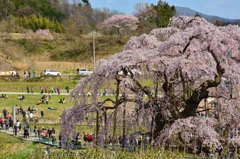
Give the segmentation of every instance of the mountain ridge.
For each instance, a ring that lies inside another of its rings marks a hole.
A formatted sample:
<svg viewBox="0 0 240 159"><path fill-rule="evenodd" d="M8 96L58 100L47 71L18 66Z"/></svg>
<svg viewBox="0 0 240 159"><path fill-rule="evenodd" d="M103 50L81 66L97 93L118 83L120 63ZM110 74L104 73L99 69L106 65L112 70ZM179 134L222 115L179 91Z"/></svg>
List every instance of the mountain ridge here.
<svg viewBox="0 0 240 159"><path fill-rule="evenodd" d="M225 25L226 24L236 24L240 25L240 19L232 19L220 17L218 16L205 14L194 10L187 7L185 7L175 6L176 10L176 14L178 15L191 16L196 16L194 15L198 14L202 17L206 19L208 21L212 23L216 22L218 20L223 21Z"/></svg>

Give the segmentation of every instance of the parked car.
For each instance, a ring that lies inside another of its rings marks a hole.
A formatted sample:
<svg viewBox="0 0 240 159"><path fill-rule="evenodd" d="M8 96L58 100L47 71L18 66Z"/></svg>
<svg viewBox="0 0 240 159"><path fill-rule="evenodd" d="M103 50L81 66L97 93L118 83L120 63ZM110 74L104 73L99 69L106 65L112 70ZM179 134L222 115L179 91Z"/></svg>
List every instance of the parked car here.
<svg viewBox="0 0 240 159"><path fill-rule="evenodd" d="M44 70L44 75L48 75L61 76L61 73L55 70L51 69L48 69Z"/></svg>
<svg viewBox="0 0 240 159"><path fill-rule="evenodd" d="M91 70L84 68L81 68L77 69L77 74L80 75L89 75L93 73Z"/></svg>

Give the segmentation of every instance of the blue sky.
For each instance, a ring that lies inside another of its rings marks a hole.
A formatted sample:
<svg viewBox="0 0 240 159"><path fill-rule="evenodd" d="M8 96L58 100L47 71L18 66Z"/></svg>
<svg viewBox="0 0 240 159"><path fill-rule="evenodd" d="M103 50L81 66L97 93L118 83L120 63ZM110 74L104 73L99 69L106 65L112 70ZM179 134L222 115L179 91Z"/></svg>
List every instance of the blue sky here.
<svg viewBox="0 0 240 159"><path fill-rule="evenodd" d="M191 8L192 9L198 12L204 13L204 14L220 16L220 17L234 19L240 19L240 0L163 0L165 1L172 5ZM134 7L137 2L147 2L150 4L157 4L158 0L89 0L90 3L93 8L108 8L112 10L117 10L123 12L127 14L132 14L134 11Z"/></svg>

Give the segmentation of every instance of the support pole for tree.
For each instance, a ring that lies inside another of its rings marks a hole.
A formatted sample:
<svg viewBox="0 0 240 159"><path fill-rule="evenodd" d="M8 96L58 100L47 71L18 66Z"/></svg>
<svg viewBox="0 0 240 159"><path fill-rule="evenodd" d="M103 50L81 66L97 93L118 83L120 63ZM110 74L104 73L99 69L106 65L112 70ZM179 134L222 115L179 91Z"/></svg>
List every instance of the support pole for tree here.
<svg viewBox="0 0 240 159"><path fill-rule="evenodd" d="M125 137L126 139L125 132L126 127L125 129L126 117L126 102L124 102L124 106L123 115L123 150L125 147Z"/></svg>
<svg viewBox="0 0 240 159"><path fill-rule="evenodd" d="M119 95L120 87L119 89L120 82L118 79L117 81L116 96L115 95L116 103L114 113L113 119L114 117L113 130L113 138L112 136L113 140L114 141L115 141L116 131L117 117L117 111L119 104ZM114 144L116 143L113 143L112 148L114 151Z"/></svg>
<svg viewBox="0 0 240 159"><path fill-rule="evenodd" d="M108 109L104 108L104 122L105 136L105 141L104 142L106 146L107 144L107 110Z"/></svg>
<svg viewBox="0 0 240 159"><path fill-rule="evenodd" d="M154 114L152 114L151 123L150 137L150 142L149 140L150 144L153 140L154 134L153 136L154 132Z"/></svg>
<svg viewBox="0 0 240 159"><path fill-rule="evenodd" d="M98 141L99 127L99 112L97 109L96 116L96 139L95 143L96 145L96 149L98 146Z"/></svg>
<svg viewBox="0 0 240 159"><path fill-rule="evenodd" d="M209 113L208 115L208 103L207 98L204 99L205 105L204 103L205 107L205 117L208 117Z"/></svg>

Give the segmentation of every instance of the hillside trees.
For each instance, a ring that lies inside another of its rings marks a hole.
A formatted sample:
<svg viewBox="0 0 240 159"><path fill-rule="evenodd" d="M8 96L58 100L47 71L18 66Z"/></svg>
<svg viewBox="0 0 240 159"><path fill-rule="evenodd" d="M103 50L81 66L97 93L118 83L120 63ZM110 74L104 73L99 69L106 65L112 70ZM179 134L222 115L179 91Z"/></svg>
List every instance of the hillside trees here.
<svg viewBox="0 0 240 159"><path fill-rule="evenodd" d="M90 76L80 80L79 83L71 93L74 105L65 110L62 116L62 122L61 133L64 142L65 132L73 133L77 123L83 121L87 118L87 122L96 124L96 144L101 144L105 143L108 135L116 138L116 131L122 129L124 140L126 134L130 134L129 129L133 132L142 131L142 127L146 127L147 133L155 142L155 146L168 148L169 145L176 144L180 147L184 145L192 152L198 152L202 150L208 153L213 149L218 150L223 150L228 142L228 132L238 127L240 112L238 92L240 74L237 63L225 55L231 51L235 56L239 56L240 52L240 28L237 26L217 27L203 19L199 17L189 17L181 16L179 17L173 17L170 21L169 27L165 28L154 29L150 33L132 37L126 45L124 51L114 55L108 59L98 61L99 65ZM205 112L209 111L209 116L206 118L197 117L199 103L210 97L216 100L213 108L205 109ZM103 99L98 96L106 85L113 95ZM133 73L135 68L141 70L140 74ZM225 82L231 83L231 92ZM92 92L92 96L88 97L88 92ZM233 139L231 142L238 141Z"/></svg>
<svg viewBox="0 0 240 159"><path fill-rule="evenodd" d="M10 1L8 0L6 1L0 1L0 17L1 19L5 18L7 23L10 23L9 19L10 20L15 20L18 25L27 29L31 29L35 31L39 29L44 29L44 28L56 31L57 32L62 32L63 30L63 26L59 22L63 19L64 15L55 8L46 0L39 1L25 0L14 0ZM57 4L57 2L53 4Z"/></svg>
<svg viewBox="0 0 240 159"><path fill-rule="evenodd" d="M144 32L146 33L150 31L155 28L160 27L167 27L168 24L171 17L173 17L176 13L175 7L174 6L170 6L168 3L161 0L159 0L157 4L157 5L145 3L136 3L135 8L135 16L138 17L139 21L139 30L142 34Z"/></svg>
<svg viewBox="0 0 240 159"><path fill-rule="evenodd" d="M33 14L29 17L23 16L23 17L18 19L18 24L23 27L29 29L33 30L34 31L41 29L49 29L56 32L63 32L63 26L60 22L56 21L53 21L46 17L39 16L38 18L35 14Z"/></svg>

